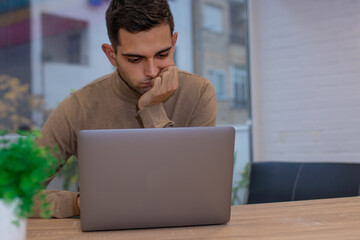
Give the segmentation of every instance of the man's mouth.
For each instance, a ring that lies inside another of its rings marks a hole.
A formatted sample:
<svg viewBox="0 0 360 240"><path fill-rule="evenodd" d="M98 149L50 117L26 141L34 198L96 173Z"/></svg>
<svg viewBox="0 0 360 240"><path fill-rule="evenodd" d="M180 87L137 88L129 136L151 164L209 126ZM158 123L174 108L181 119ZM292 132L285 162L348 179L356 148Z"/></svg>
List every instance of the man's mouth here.
<svg viewBox="0 0 360 240"><path fill-rule="evenodd" d="M146 87L152 87L152 82L151 81L148 81L143 83Z"/></svg>

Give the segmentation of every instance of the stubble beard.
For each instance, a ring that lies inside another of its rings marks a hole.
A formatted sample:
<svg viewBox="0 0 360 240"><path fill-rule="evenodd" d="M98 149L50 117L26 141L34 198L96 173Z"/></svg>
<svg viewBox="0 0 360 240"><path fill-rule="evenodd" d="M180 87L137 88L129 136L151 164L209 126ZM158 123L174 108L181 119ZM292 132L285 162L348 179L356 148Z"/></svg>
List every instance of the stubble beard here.
<svg viewBox="0 0 360 240"><path fill-rule="evenodd" d="M132 82L130 81L125 77L121 74L120 68L118 64L117 65L117 69L116 69L118 73L118 74L120 77L126 84L129 88L135 92L140 95L142 95L149 91L151 88L152 87L140 88L136 88L132 86L129 82Z"/></svg>

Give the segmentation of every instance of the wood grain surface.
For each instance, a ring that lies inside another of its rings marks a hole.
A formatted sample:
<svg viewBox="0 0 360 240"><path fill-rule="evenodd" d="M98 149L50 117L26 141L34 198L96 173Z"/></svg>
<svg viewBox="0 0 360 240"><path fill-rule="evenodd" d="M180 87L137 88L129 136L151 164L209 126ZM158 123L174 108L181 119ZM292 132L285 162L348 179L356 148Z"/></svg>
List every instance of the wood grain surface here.
<svg viewBox="0 0 360 240"><path fill-rule="evenodd" d="M77 239L106 239L110 240L121 239L263 239L270 240L315 239L319 240L323 239L330 240L360 239L360 197L352 197L348 198L343 198L275 203L234 206L232 207L230 223L223 225L148 229L89 232L81 232L80 219L28 219L27 234L27 240L47 240L64 239L68 240Z"/></svg>

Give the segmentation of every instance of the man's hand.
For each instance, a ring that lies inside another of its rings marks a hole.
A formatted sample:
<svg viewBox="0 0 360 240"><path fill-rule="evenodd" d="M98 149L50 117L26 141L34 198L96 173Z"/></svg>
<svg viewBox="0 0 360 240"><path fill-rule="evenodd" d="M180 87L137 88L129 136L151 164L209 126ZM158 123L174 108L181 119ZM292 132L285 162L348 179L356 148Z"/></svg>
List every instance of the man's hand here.
<svg viewBox="0 0 360 240"><path fill-rule="evenodd" d="M78 209L80 210L80 196L79 194L76 198L76 204Z"/></svg>
<svg viewBox="0 0 360 240"><path fill-rule="evenodd" d="M152 79L152 83L153 87L147 92L141 96L138 102L139 111L140 110L147 106L163 102L169 98L178 87L178 71L176 66L170 66L170 67L163 69L160 73L156 78Z"/></svg>

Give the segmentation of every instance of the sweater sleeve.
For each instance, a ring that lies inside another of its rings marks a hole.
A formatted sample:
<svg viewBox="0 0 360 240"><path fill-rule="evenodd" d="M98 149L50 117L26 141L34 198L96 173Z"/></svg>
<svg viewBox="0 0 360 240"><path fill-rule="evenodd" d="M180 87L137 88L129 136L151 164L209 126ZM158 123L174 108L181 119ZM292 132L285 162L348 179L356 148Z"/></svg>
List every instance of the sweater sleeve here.
<svg viewBox="0 0 360 240"><path fill-rule="evenodd" d="M77 154L77 133L80 128L80 115L81 113L80 108L75 96L71 95L62 102L59 105L52 113L41 130L41 138L36 139L37 144L41 146L49 146L52 150L56 145L59 151L54 153L58 159L65 159L65 161L71 156ZM53 212L53 217L60 218L69 217L79 215L79 211L76 206L76 198L79 193L66 191L44 191L47 196L47 200L50 204ZM32 217L40 217L40 203L35 199L34 209ZM62 168L65 163L59 161L59 164L56 170L57 172ZM55 176L51 176L45 183L49 183Z"/></svg>
<svg viewBox="0 0 360 240"><path fill-rule="evenodd" d="M174 123L171 119L170 121L163 106L163 103L159 103L161 104L156 104L148 106L138 112L138 114L142 120L143 123L145 128L156 128L173 127Z"/></svg>
<svg viewBox="0 0 360 240"><path fill-rule="evenodd" d="M52 217L59 218L65 218L80 215L80 211L76 204L76 199L79 194L78 192L61 191L47 190L42 191L46 196L46 201L50 203L50 208L52 212ZM41 203L38 198L35 197L34 201L33 214L31 217L35 218L39 218L41 215Z"/></svg>
<svg viewBox="0 0 360 240"><path fill-rule="evenodd" d="M36 139L37 143L42 146L49 146L51 149L57 146L59 151L56 155L58 158L62 158L66 160L77 152L77 133L80 128L80 115L81 113L80 108L75 96L71 95L62 102L59 105L51 114L41 130L41 138Z"/></svg>

